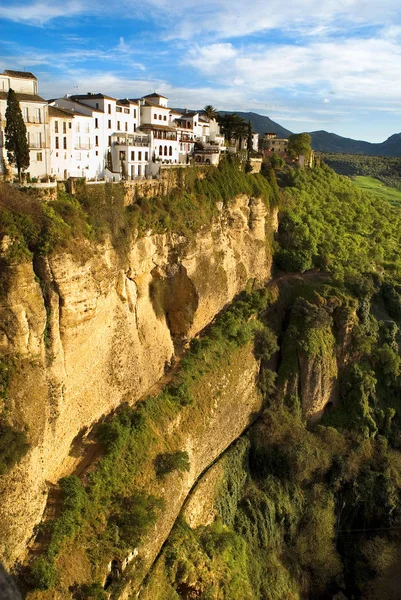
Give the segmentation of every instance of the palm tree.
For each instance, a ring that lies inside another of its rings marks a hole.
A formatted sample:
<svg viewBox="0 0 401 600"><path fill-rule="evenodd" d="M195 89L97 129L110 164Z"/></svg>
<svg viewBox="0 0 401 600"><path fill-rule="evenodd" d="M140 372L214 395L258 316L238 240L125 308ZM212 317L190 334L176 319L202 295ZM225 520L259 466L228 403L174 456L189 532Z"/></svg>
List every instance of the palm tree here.
<svg viewBox="0 0 401 600"><path fill-rule="evenodd" d="M209 119L216 119L217 117L217 112L215 108L211 105L207 105L203 108L203 112L205 116Z"/></svg>

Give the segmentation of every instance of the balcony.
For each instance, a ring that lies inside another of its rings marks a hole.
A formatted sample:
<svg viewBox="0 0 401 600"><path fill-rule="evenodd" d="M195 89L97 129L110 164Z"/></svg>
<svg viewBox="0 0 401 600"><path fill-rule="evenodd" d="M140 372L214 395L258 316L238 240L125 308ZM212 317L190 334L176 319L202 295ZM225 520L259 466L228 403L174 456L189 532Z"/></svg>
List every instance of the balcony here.
<svg viewBox="0 0 401 600"><path fill-rule="evenodd" d="M27 123L35 124L39 124L43 123L43 121L41 117L29 116L24 118L24 122Z"/></svg>
<svg viewBox="0 0 401 600"><path fill-rule="evenodd" d="M93 148L94 147L90 144L86 144L80 143L82 144L75 144L74 147L75 150L89 150Z"/></svg>
<svg viewBox="0 0 401 600"><path fill-rule="evenodd" d="M118 146L124 146L145 147L149 147L149 140L147 136L127 136L125 137L119 136L113 139L113 145Z"/></svg>
<svg viewBox="0 0 401 600"><path fill-rule="evenodd" d="M28 144L30 150L31 149L42 149L46 148L46 146L45 142L39 141L32 141L30 140Z"/></svg>

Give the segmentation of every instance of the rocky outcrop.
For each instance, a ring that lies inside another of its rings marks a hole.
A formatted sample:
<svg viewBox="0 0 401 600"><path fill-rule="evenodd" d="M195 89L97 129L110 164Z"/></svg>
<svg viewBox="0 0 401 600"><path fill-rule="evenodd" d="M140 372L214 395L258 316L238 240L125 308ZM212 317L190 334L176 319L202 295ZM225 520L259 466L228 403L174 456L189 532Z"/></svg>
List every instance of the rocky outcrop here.
<svg viewBox="0 0 401 600"><path fill-rule="evenodd" d="M40 521L46 502L49 487L61 477L72 472L80 457L73 442L99 419L124 401L135 403L162 375L166 364L185 341L197 334L240 291L251 281L264 282L270 278L271 260L270 240L276 215L267 211L262 201L241 196L226 209L221 208L219 219L189 240L179 236L149 234L133 243L124 260L110 244L98 247L87 245L80 257L67 253L9 268L7 297L0 306L0 353L15 357L17 363L9 394L7 410L13 424L27 427L30 449L26 456L0 483L0 551L8 565L23 556L34 525ZM208 464L210 452L193 452L198 469L191 475L194 479Z"/></svg>

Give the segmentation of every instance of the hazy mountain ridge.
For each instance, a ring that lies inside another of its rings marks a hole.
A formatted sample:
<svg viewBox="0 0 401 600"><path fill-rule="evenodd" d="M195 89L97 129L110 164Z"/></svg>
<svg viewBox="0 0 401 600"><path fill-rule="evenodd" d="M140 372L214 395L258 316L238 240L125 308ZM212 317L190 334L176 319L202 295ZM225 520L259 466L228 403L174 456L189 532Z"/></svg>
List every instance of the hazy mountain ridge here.
<svg viewBox="0 0 401 600"><path fill-rule="evenodd" d="M335 152L349 154L361 154L373 156L401 156L401 133L394 134L381 143L371 143L366 141L343 137L336 134L322 130L309 132L312 138L312 146L316 151L325 152ZM287 137L293 133L268 117L252 112L241 112L237 111L237 114L247 121L250 120L254 131L258 132L262 136L267 132L275 132L278 136ZM231 111L218 111L222 114Z"/></svg>

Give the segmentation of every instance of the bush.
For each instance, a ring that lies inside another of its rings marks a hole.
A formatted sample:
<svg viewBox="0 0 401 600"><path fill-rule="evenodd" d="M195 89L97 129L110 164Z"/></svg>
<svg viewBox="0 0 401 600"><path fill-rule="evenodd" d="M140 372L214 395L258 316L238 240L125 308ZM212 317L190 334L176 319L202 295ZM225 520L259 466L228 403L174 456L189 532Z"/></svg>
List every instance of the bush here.
<svg viewBox="0 0 401 600"><path fill-rule="evenodd" d="M19 430L9 424L0 421L0 475L7 473L27 452L29 448L25 431Z"/></svg>
<svg viewBox="0 0 401 600"><path fill-rule="evenodd" d="M173 453L163 453L158 455L155 460L155 466L156 474L161 477L176 470L183 472L189 472L190 468L188 453L185 451L178 451Z"/></svg>
<svg viewBox="0 0 401 600"><path fill-rule="evenodd" d="M57 571L52 561L49 561L46 557L42 556L35 560L30 569L30 573L29 578L31 585L35 588L42 590L47 590L54 587L58 580Z"/></svg>

